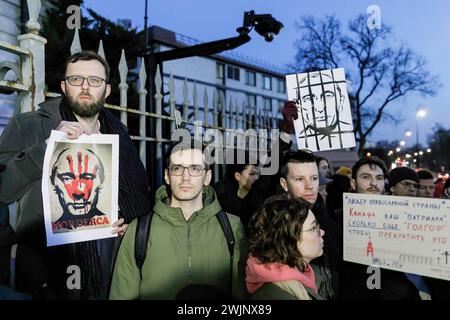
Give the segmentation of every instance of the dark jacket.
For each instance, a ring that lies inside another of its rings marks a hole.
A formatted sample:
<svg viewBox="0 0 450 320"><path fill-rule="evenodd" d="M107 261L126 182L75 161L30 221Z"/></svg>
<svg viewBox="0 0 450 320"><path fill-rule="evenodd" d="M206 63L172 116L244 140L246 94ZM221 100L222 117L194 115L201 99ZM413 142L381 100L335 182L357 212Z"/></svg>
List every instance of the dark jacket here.
<svg viewBox="0 0 450 320"><path fill-rule="evenodd" d="M48 286L48 273L40 256L33 250L26 246L18 244L13 230L9 222L9 214L8 205L0 203L0 285L9 288L9 291L0 289L0 293L1 299L25 299L29 298L38 299L54 299L55 297L51 292ZM14 260L11 256L11 250L13 245L17 246L15 259L13 264L10 263ZM11 272L15 272L15 277L11 278ZM12 286L16 287L12 291Z"/></svg>
<svg viewBox="0 0 450 320"><path fill-rule="evenodd" d="M317 200L312 209L313 213L321 227L325 231L324 240L324 252L322 256L314 259L311 263L316 275L316 283L318 283L318 290L320 295L328 299L337 299L339 292L339 274L340 250L339 246L342 236L342 232L340 232L338 224L333 220L330 217L322 197L319 192Z"/></svg>
<svg viewBox="0 0 450 320"><path fill-rule="evenodd" d="M242 199L237 196L237 185L231 182L227 178L218 182L214 185L214 189L216 193L220 205L225 212L235 215L239 217L245 229L247 229L247 226L252 214L248 200L248 194Z"/></svg>
<svg viewBox="0 0 450 320"><path fill-rule="evenodd" d="M45 141L49 138L52 129L56 129L62 120L60 105L62 101L60 97L41 103L39 111L17 114L10 121L0 137L0 164L6 164L6 170L1 173L0 186L0 201L6 203L17 201L17 208L15 225L17 238L19 242L32 248L41 255L50 276L50 286L54 288L61 299L79 299L82 292L78 290L68 290L66 283L68 277L67 268L72 265L80 265L79 261L83 260L84 266L89 265L101 274L102 287L106 289L109 285L109 279L111 274L114 251L119 239L113 238L97 240L94 245L88 242L78 243L82 245L96 246L98 255L89 255L95 260L102 264L100 269L85 259L80 260L80 256L85 254L85 251L75 249L76 244L47 247L44 223L41 187L44 157L47 145ZM126 141L120 137L120 143L124 142L133 147L132 141L126 136ZM123 126L119 120L114 119L114 126ZM82 279L88 279L93 273L88 271ZM104 290L102 294L106 299L106 294ZM110 111L104 110L105 114Z"/></svg>

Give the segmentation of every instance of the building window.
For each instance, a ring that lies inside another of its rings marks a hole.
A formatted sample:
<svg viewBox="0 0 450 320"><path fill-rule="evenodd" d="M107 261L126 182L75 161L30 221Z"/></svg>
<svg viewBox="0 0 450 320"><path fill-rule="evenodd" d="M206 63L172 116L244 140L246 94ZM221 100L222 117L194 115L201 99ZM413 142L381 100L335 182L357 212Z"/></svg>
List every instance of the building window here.
<svg viewBox="0 0 450 320"><path fill-rule="evenodd" d="M286 91L286 87L285 80L279 79L278 78L278 82L277 91L280 93L285 93Z"/></svg>
<svg viewBox="0 0 450 320"><path fill-rule="evenodd" d="M279 106L278 113L282 114L280 113L282 112L285 102L286 101L279 100L278 99Z"/></svg>
<svg viewBox="0 0 450 320"><path fill-rule="evenodd" d="M224 64L220 63L217 63L216 66L216 76L217 80L219 80L223 85L225 80L224 75Z"/></svg>
<svg viewBox="0 0 450 320"><path fill-rule="evenodd" d="M246 101L247 103L247 107L251 108L252 111L256 106L256 95L248 94L246 96L247 101Z"/></svg>
<svg viewBox="0 0 450 320"><path fill-rule="evenodd" d="M264 109L262 110L272 112L272 102L271 98L263 98L264 105Z"/></svg>
<svg viewBox="0 0 450 320"><path fill-rule="evenodd" d="M238 81L240 81L240 69L236 67L228 65L227 68L227 77L228 79L232 79Z"/></svg>
<svg viewBox="0 0 450 320"><path fill-rule="evenodd" d="M270 90L272 89L271 82L271 77L264 75L263 76L263 89Z"/></svg>
<svg viewBox="0 0 450 320"><path fill-rule="evenodd" d="M256 73L251 71L246 70L246 84L250 86L256 86Z"/></svg>

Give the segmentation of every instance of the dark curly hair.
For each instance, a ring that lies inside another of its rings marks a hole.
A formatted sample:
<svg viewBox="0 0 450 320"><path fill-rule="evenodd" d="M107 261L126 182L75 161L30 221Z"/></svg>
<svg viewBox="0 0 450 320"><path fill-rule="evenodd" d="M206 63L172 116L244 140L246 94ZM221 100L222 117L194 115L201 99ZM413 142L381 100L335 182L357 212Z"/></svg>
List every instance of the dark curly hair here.
<svg viewBox="0 0 450 320"><path fill-rule="evenodd" d="M285 264L293 268L298 268L301 272L305 271L307 267L307 263L299 251L297 245L300 238L302 227L310 209L310 204L302 199L292 199L288 194L284 193L272 197L266 200L262 208L255 213L250 220L248 236L250 254L262 263L278 263Z"/></svg>

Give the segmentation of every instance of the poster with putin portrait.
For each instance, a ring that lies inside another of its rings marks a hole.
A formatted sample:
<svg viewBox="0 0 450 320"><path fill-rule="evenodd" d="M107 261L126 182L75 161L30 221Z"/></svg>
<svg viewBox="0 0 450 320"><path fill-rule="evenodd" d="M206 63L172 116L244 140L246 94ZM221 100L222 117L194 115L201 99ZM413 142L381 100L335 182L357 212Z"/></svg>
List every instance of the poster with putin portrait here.
<svg viewBox="0 0 450 320"><path fill-rule="evenodd" d="M65 139L65 133L53 130L48 142L44 160L42 183L42 191L45 227L47 238L47 246L51 246L114 237L118 234L112 234L112 225L118 218L118 164L119 156L118 151L119 139L118 135L83 135L75 140Z"/></svg>
<svg viewBox="0 0 450 320"><path fill-rule="evenodd" d="M294 122L295 131L298 149L307 149L313 151L321 151L355 147L356 145L353 129L353 124L346 84L345 73L343 68L334 69L287 75L286 80L289 101L295 101L298 113L298 117Z"/></svg>

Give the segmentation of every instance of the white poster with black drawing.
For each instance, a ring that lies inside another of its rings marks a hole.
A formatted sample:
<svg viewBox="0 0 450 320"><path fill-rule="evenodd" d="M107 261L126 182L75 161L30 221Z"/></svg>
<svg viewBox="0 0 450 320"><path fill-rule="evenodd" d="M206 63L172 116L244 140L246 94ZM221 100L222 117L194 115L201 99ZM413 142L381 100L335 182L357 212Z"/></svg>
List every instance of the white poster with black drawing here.
<svg viewBox="0 0 450 320"><path fill-rule="evenodd" d="M286 80L289 100L296 102L298 113L298 119L294 121L295 130L297 141L298 149L308 149L312 151L321 151L355 147L355 141L352 118L346 84L345 73L343 68L324 70L306 73L286 75Z"/></svg>
<svg viewBox="0 0 450 320"><path fill-rule="evenodd" d="M118 234L112 234L112 225L118 218L118 181L119 139L118 135L83 135L75 140L65 139L65 133L53 130L48 142L44 160L42 183L42 194L45 226L47 238L47 246L51 246L114 237Z"/></svg>

